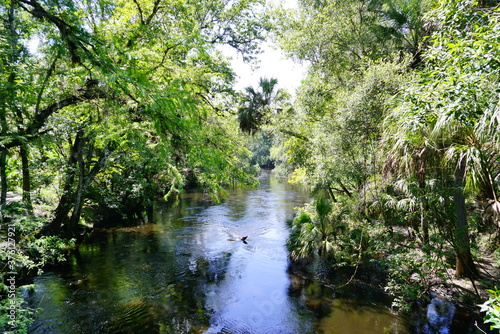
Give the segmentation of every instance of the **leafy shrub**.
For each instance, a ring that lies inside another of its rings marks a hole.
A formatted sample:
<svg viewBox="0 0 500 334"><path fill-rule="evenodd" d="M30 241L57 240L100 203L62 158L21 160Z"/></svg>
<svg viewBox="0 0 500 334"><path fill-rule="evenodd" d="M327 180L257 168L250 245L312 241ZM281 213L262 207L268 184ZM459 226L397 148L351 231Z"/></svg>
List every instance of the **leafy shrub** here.
<svg viewBox="0 0 500 334"><path fill-rule="evenodd" d="M486 312L484 319L485 323L491 323L490 328L491 330L495 329L500 330L500 290L496 286L494 290L487 290L490 294L490 298L485 303L481 305L481 312Z"/></svg>

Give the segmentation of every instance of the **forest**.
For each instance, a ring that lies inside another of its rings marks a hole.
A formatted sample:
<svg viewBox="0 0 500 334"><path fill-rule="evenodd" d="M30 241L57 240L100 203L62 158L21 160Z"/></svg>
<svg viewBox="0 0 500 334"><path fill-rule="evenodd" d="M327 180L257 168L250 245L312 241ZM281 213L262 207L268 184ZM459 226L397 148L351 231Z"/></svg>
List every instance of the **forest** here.
<svg viewBox="0 0 500 334"><path fill-rule="evenodd" d="M291 261L310 273L322 267L332 270L384 267L386 290L398 312L409 312L436 287L453 291L451 298L478 313L494 331L500 329L500 139L500 4L492 0L299 0L295 10L263 0L0 0L0 207L1 325L5 331L15 328L22 334L31 323L35 312L24 306L22 288L48 267L64 262L69 254L98 228L135 226L153 221L152 209L158 201L171 201L193 188L210 195L215 204L225 200L231 187L256 187L259 170L270 169L284 179L307 188L314 200L295 211L287 244ZM289 58L308 65L307 75L296 92L286 92L272 75L241 91L235 90L236 72L221 47L231 47L248 63L255 64L263 42L272 42ZM17 309L15 318L9 318L9 307ZM485 275L486 266L497 275ZM14 272L16 284L9 282Z"/></svg>

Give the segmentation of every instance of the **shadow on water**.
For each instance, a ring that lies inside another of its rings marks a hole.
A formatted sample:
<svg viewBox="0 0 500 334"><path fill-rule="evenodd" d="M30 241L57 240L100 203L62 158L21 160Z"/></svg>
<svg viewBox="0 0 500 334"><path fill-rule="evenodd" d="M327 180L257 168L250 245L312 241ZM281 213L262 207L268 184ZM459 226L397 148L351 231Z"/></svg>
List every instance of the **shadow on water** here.
<svg viewBox="0 0 500 334"><path fill-rule="evenodd" d="M289 271L288 255L285 245L289 232L286 222L297 207L308 201L308 195L269 175L263 175L259 189L234 189L226 201L216 205L203 194L185 194L175 207L163 202L156 207L154 224L132 227L97 230L89 241L79 247L66 264L35 279L36 288L29 298L30 306L42 308L30 331L34 333L254 333L408 333L402 320L387 312L386 301L378 302L379 296L353 290L336 291L314 282L302 279ZM247 243L241 241L242 236L248 236Z"/></svg>

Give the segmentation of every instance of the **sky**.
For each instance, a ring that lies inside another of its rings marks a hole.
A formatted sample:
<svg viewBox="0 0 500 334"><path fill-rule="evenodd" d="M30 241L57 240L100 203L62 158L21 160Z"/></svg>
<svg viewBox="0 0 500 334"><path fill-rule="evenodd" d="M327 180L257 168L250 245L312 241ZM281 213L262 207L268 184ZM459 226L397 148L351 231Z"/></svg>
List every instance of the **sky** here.
<svg viewBox="0 0 500 334"><path fill-rule="evenodd" d="M285 88L289 93L294 94L295 90L300 84L306 73L307 67L304 65L285 58L281 51L274 49L271 45L267 44L263 46L263 53L258 56L259 63L257 69L253 69L252 66L243 62L242 57L231 50L225 48L224 53L232 58L231 63L233 68L238 76L236 90L242 90L247 86L257 87L261 77L278 79L278 88Z"/></svg>
<svg viewBox="0 0 500 334"><path fill-rule="evenodd" d="M305 77L307 69L306 65L298 63L286 58L282 52L276 49L270 44L263 44L263 50L264 52L256 57L259 61L257 70L248 64L244 63L241 56L228 47L222 50L227 56L232 57L232 66L238 77L236 85L236 90L242 90L247 86L257 87L260 78L274 78L278 79L278 88L283 88L293 95L295 91L299 86L301 82ZM281 1L285 7L292 8L297 8L297 0L267 0L273 2L277 2Z"/></svg>

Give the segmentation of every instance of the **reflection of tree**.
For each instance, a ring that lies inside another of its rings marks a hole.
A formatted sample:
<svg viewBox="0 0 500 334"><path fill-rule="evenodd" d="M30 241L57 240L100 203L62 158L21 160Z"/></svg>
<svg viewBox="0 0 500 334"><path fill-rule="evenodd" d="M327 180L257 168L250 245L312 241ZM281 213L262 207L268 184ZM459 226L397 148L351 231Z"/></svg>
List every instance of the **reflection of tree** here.
<svg viewBox="0 0 500 334"><path fill-rule="evenodd" d="M210 260L206 259L207 266L200 265L194 274L189 274L187 257L176 253L169 241L175 240L175 235L160 234L150 228L138 227L105 232L102 238L94 238L95 242L80 247L79 254L73 258L70 272L75 273L68 275L66 283L51 288L51 294L57 297L57 305L62 308L61 301L65 301L78 311L69 311L64 315L66 324L78 325L80 329L86 332L132 333L145 332L157 333L161 332L174 333L191 332L195 328L208 326L208 317L205 310L205 294L199 287L215 277L224 277L230 255L226 252L219 257Z"/></svg>
<svg viewBox="0 0 500 334"><path fill-rule="evenodd" d="M206 283L216 283L225 279L232 253L228 252L224 252L215 257L201 256L196 259L196 267L194 275L195 279L199 285L203 286Z"/></svg>
<svg viewBox="0 0 500 334"><path fill-rule="evenodd" d="M222 228L216 224L223 216L234 221L234 226L248 222L267 225L271 221L284 227L285 211L292 200L282 187L274 185L261 191L238 190L229 202L212 207L200 214L196 210L200 209L199 202L188 200L180 205L180 211L165 209L158 225L146 225L94 232L92 239L80 247L79 254L69 261L71 277L58 288L60 298L53 304L60 316L64 310L64 305L72 305L67 314L61 316L69 328L78 324L83 332L118 333L190 333L209 326L212 312L218 311L217 305L228 303L226 292L231 293L230 297L243 291L241 284L252 283L252 275L247 275L248 281L242 281L241 276L248 272L255 273L249 266L248 257L241 262L233 262L234 250L245 246L239 241L229 242ZM276 254L276 248L268 247L269 252ZM286 260L285 250L281 249L282 259ZM259 249L259 259L266 255ZM268 220L264 223L260 218L264 215ZM237 261L243 260L237 253ZM212 290L219 293L209 294ZM71 287L66 283L75 283ZM256 267L261 264L253 262ZM55 313L52 307L51 316Z"/></svg>

